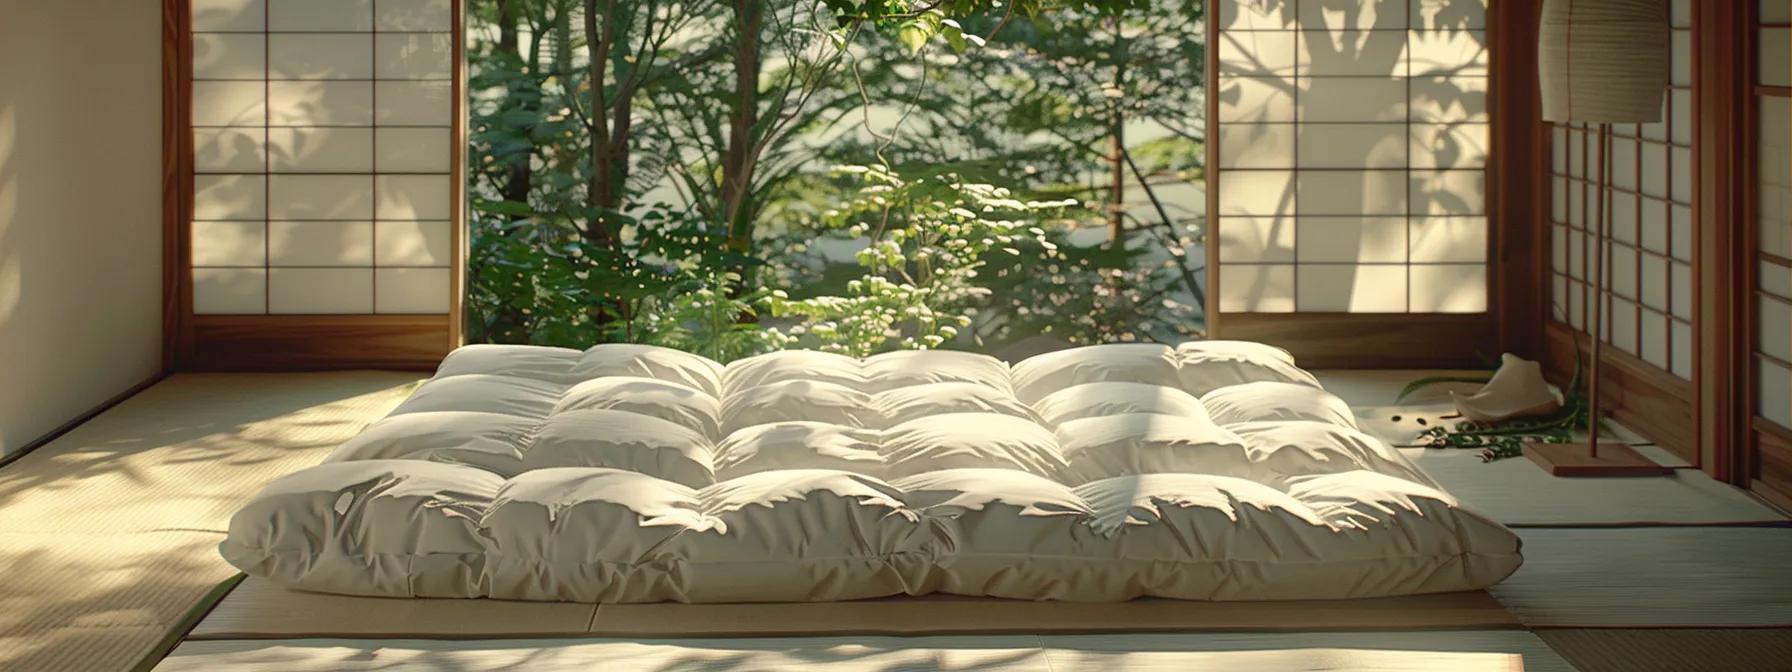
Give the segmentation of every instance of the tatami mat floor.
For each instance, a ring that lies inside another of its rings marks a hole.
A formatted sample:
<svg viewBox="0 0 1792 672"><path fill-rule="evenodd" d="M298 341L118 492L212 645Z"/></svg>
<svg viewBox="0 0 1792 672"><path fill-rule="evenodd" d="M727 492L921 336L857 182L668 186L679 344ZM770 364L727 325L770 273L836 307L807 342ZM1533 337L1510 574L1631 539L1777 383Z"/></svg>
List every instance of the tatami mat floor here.
<svg viewBox="0 0 1792 672"><path fill-rule="evenodd" d="M6 467L0 477L0 670L74 670L83 672L130 669L152 651L189 608L217 584L236 573L215 551L231 513L264 482L311 464L403 399L416 374L360 373L276 375L180 375L161 382Z"/></svg>
<svg viewBox="0 0 1792 672"><path fill-rule="evenodd" d="M1792 648L1792 630L1758 627L1792 624L1783 560L1792 550L1792 528L1711 529L1702 524L1780 520L1778 513L1698 472L1684 472L1672 483L1612 485L1608 492L1550 488L1511 465L1482 465L1455 454L1409 452L1461 498L1506 523L1525 527L1528 566L1497 592L1526 621L1564 629L1476 631L880 638L876 637L700 640L306 640L185 642L157 668L173 670L472 670L493 669L740 670L817 668L859 670L1165 670L1210 669L1564 670L1639 669L1666 660L1693 664L1652 669L1754 669L1781 658L1743 656ZM213 550L230 512L264 481L310 464L401 400L416 375L375 373L281 375L183 375L170 378L0 472L0 619L0 670L126 670L152 652L184 613L232 571ZM1428 372L1352 372L1321 375L1329 387L1359 408L1387 406L1405 382ZM1634 630L1627 625L1756 625L1751 629ZM1615 530L1562 529L1561 525L1583 522L1626 524ZM1660 529L1655 522L1694 526Z"/></svg>
<svg viewBox="0 0 1792 672"><path fill-rule="evenodd" d="M660 672L819 669L875 672L950 670L1053 672L1089 671L1182 672L1213 670L1381 670L1411 672L1571 672L1575 669L1536 636L1523 631L1370 633L1350 632L1174 635L1030 636L882 638L829 638L625 641L611 640L504 640L469 642L390 640L209 641L187 643L158 670L192 671L222 669L285 672L292 670L490 670L513 669L547 672L597 669Z"/></svg>

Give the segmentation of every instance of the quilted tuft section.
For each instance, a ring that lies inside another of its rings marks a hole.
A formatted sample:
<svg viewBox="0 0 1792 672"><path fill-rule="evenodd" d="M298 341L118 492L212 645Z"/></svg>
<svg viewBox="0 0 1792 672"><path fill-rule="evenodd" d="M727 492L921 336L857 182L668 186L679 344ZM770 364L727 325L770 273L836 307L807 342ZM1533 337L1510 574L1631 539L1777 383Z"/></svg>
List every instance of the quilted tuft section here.
<svg viewBox="0 0 1792 672"><path fill-rule="evenodd" d="M726 480L766 471L809 468L831 469L882 477L884 460L880 452L881 432L812 421L793 421L759 425L731 433L716 451L715 467L718 480Z"/></svg>
<svg viewBox="0 0 1792 672"><path fill-rule="evenodd" d="M373 460L415 460L472 466L506 477L518 475L525 470L522 453L529 442L529 436L542 422L528 417L475 411L433 411L393 415L371 424L361 433L340 446L324 459L325 463Z"/></svg>
<svg viewBox="0 0 1792 672"><path fill-rule="evenodd" d="M408 460L373 460L322 464L273 481L232 518L220 551L225 559L247 573L277 578L282 584L299 589L349 594L412 597L481 597L490 592L484 580L486 549L477 524L504 481L495 475L472 467Z"/></svg>
<svg viewBox="0 0 1792 672"><path fill-rule="evenodd" d="M1054 392L1035 403L1035 407L1046 424L1053 426L1080 419L1124 414L1147 413L1195 418L1201 423L1209 423L1208 413L1200 400L1184 391L1174 387L1134 382L1096 382L1076 385Z"/></svg>
<svg viewBox="0 0 1792 672"><path fill-rule="evenodd" d="M1068 463L1066 482L1078 484L1117 476L1162 473L1193 473L1245 477L1251 475L1253 467L1242 438L1210 422L1205 416L1182 416L1153 413L1130 413L1073 420L1059 426L1057 432L1061 454Z"/></svg>
<svg viewBox="0 0 1792 672"><path fill-rule="evenodd" d="M897 478L942 469L995 467L1017 470L1048 478L1059 479L1068 466L1061 454L1054 434L1034 422L1006 415L981 413L963 413L925 417L892 428L885 437L883 452L890 475Z"/></svg>
<svg viewBox="0 0 1792 672"><path fill-rule="evenodd" d="M678 535L721 530L723 522L704 513L695 489L629 471L600 468L548 468L534 471L505 482L480 522L490 547L487 577L492 594L517 599L595 602L643 602L679 588L673 571L678 558L665 555L660 549Z"/></svg>
<svg viewBox="0 0 1792 672"><path fill-rule="evenodd" d="M540 419L553 412L566 389L564 385L536 379L492 374L466 374L431 379L389 414L393 416L425 412L483 412Z"/></svg>
<svg viewBox="0 0 1792 672"><path fill-rule="evenodd" d="M1346 403L1334 395L1321 389L1293 383L1277 382L1254 382L1219 388L1202 397L1201 402L1214 422L1223 425L1267 421L1314 421L1328 423L1355 429L1357 426L1354 414Z"/></svg>
<svg viewBox="0 0 1792 672"><path fill-rule="evenodd" d="M1484 588L1508 576L1522 562L1515 534L1458 503L1397 451L1357 429L1351 410L1277 348L1250 342L1091 345L1009 364L981 354L927 351L890 353L861 359L805 350L773 353L722 365L699 356L654 346L606 343L583 351L525 346L471 346L455 351L409 400L316 466L275 481L233 517L221 554L243 571L300 589L366 595L617 602L718 602L839 600L936 593L1028 599L1115 601L1144 596L1207 600L1351 598Z"/></svg>
<svg viewBox="0 0 1792 672"><path fill-rule="evenodd" d="M1013 367L1013 382L1017 397L1031 404L1059 390L1086 383L1111 382L1142 383L1170 387L1179 386L1179 360L1174 350L1168 346L1159 344L1115 344L1081 347L1041 355L1024 360Z"/></svg>
<svg viewBox="0 0 1792 672"><path fill-rule="evenodd" d="M621 376L649 378L678 384L698 390L713 397L721 394L721 365L704 357L664 347L634 344L603 344L587 349L564 375L576 382L604 377Z"/></svg>
<svg viewBox="0 0 1792 672"><path fill-rule="evenodd" d="M832 382L802 380L784 380L742 389L730 396L721 409L723 435L752 426L785 421L815 421L857 427L883 427L882 415L871 404L871 396L850 387Z"/></svg>
<svg viewBox="0 0 1792 672"><path fill-rule="evenodd" d="M1201 396L1219 388L1255 382L1286 382L1320 388L1318 380L1310 373L1297 367L1291 355L1285 350L1259 343L1239 341L1195 341L1178 345L1176 350L1179 361L1179 376L1182 387L1193 395Z"/></svg>
<svg viewBox="0 0 1792 672"><path fill-rule="evenodd" d="M658 418L624 411L599 409L559 412L541 424L530 439L523 457L524 470L531 470L561 467L607 467L647 474L692 487L704 487L714 482L713 448L706 437L687 426Z"/></svg>
<svg viewBox="0 0 1792 672"><path fill-rule="evenodd" d="M515 345L476 344L459 348L448 354L438 368L436 378L478 374L503 375L566 384L574 383L584 379L576 376L572 369L582 354L578 351L567 348Z"/></svg>
<svg viewBox="0 0 1792 672"><path fill-rule="evenodd" d="M696 389L675 383L650 378L619 376L592 379L570 387L553 408L553 413L584 410L612 410L628 412L667 421L694 431L706 437L719 437L721 405L717 399Z"/></svg>

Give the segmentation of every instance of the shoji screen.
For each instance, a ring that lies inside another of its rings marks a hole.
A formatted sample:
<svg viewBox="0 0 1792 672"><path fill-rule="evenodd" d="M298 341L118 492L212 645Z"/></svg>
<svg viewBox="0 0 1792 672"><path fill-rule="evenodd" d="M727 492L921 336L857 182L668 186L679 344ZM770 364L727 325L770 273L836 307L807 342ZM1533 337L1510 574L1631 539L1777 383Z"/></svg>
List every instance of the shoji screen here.
<svg viewBox="0 0 1792 672"><path fill-rule="evenodd" d="M1792 507L1792 3L1787 0L1760 0L1754 28L1755 59L1754 96L1754 169L1757 263L1755 374L1756 445L1759 453L1750 474L1758 491Z"/></svg>
<svg viewBox="0 0 1792 672"><path fill-rule="evenodd" d="M193 0L193 84L194 202L192 232L194 314L300 314L445 313L449 312L451 237L450 139L453 39L450 0Z"/></svg>
<svg viewBox="0 0 1792 672"><path fill-rule="evenodd" d="M1226 333L1224 314L1303 313L1484 313L1489 303L1485 169L1489 156L1487 13L1484 0L1219 0L1214 131L1218 141L1216 219L1220 332Z"/></svg>
<svg viewBox="0 0 1792 672"><path fill-rule="evenodd" d="M1692 377L1693 215L1692 0L1672 0L1672 83L1661 124L1613 126L1609 147L1612 192L1607 287L1606 343L1682 380ZM1584 333L1593 302L1590 280L1596 246L1593 230L1597 204L1597 128L1586 123L1555 126L1552 132L1552 321Z"/></svg>
<svg viewBox="0 0 1792 672"><path fill-rule="evenodd" d="M453 0L190 0L192 169L190 313L198 326L228 324L247 334L247 321L224 322L221 316L443 316L441 320L401 322L416 332L421 324L446 323L453 299L457 204L454 163L457 5ZM338 324L377 325L379 321L342 322ZM290 320L283 327L310 323Z"/></svg>

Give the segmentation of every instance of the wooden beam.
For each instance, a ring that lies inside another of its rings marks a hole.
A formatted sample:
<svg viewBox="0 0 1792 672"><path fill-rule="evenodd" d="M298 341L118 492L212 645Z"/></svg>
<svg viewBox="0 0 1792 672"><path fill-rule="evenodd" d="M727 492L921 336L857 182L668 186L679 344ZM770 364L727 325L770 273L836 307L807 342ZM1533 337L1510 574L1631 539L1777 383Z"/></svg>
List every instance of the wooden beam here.
<svg viewBox="0 0 1792 672"><path fill-rule="evenodd" d="M163 0L162 31L162 217L163 235L161 281L162 285L162 331L161 370L168 373L177 367L184 338L185 317L191 313L187 281L190 265L190 248L187 223L190 219L193 188L193 149L190 119L192 56L191 49L190 0Z"/></svg>
<svg viewBox="0 0 1792 672"><path fill-rule="evenodd" d="M289 371L363 368L432 371L449 350L447 340L441 337L450 319L445 315L377 315L209 316L193 317L195 354L184 369L207 371Z"/></svg>
<svg viewBox="0 0 1792 672"><path fill-rule="evenodd" d="M1550 301L1549 292L1549 134L1541 115L1537 50L1541 0L1507 0L1490 4L1490 82L1491 144L1499 150L1490 155L1488 169L1488 206L1491 241L1492 307L1498 321L1500 349L1533 359L1541 358Z"/></svg>
<svg viewBox="0 0 1792 672"><path fill-rule="evenodd" d="M450 295L447 335L449 351L464 344L465 268L468 257L469 226L466 188L469 180L466 172L468 139L467 99L468 73L464 0L452 0L454 49L450 151L451 190L451 220Z"/></svg>
<svg viewBox="0 0 1792 672"><path fill-rule="evenodd" d="M1751 382L1754 315L1753 291L1756 263L1753 219L1748 217L1754 192L1752 158L1755 139L1747 127L1753 59L1749 57L1754 32L1748 14L1753 2L1695 2L1692 52L1694 71L1694 207L1696 223L1694 243L1694 361L1692 398L1696 413L1696 450L1690 460L1720 480L1747 485L1746 452L1749 436L1748 427L1755 405Z"/></svg>
<svg viewBox="0 0 1792 672"><path fill-rule="evenodd" d="M1224 313L1224 338L1265 342L1290 350L1302 367L1356 369L1489 368L1498 364L1500 351L1492 314L1438 315L1326 313L1269 314L1265 313Z"/></svg>

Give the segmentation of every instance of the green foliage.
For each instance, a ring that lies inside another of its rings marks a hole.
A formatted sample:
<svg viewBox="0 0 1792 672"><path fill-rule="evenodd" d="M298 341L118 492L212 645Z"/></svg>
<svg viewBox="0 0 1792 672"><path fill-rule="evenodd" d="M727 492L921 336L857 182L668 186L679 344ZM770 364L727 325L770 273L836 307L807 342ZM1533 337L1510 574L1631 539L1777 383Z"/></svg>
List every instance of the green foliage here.
<svg viewBox="0 0 1792 672"><path fill-rule="evenodd" d="M682 350L702 355L719 362L726 362L783 348L789 344L790 339L777 330L763 328L751 320L759 316L759 307L772 303L775 292L766 288L745 292L738 274L725 272L705 281L701 281L670 296L657 297L644 307L639 327L647 336L643 342Z"/></svg>
<svg viewBox="0 0 1792 672"><path fill-rule="evenodd" d="M1080 205L1074 201L1022 201L1008 190L987 184L967 183L956 174L944 173L907 179L885 168L860 166L840 169L863 180L856 197L825 217L826 226L868 243L856 256L864 275L848 283L845 295L795 300L774 295L771 305L775 316L800 318L803 322L789 330L799 345L861 357L888 349L931 349L955 342L972 323L972 311L989 300L992 293L977 280L990 255L1022 256L1019 241L1029 241L1043 251L1041 260L1061 260L1057 247L1047 240L1039 222Z"/></svg>
<svg viewBox="0 0 1792 672"><path fill-rule="evenodd" d="M1201 271L1184 250L1205 243L1199 216L1159 204L1155 192L1201 180L1202 3L1192 0L828 0L817 4L738 0L475 0L469 3L471 229L467 311L469 340L583 346L605 341L652 343L698 352L722 361L794 345L861 354L895 348L998 348L1044 334L1072 343L1175 338L1200 331ZM1126 124L1167 127L1166 137L1129 140L1125 157L1101 150ZM1136 199L1108 221L1115 177L1150 194L1152 210ZM1112 241L1090 239L1108 228L1125 229ZM858 165L841 173L820 167Z"/></svg>
<svg viewBox="0 0 1792 672"><path fill-rule="evenodd" d="M1526 443L1567 443L1573 440L1577 431L1586 431L1591 425L1591 410L1583 383L1582 370L1577 360L1576 371L1564 396L1562 408L1546 416L1514 419L1502 422L1486 423L1466 420L1430 428L1418 435L1419 444L1429 448L1448 449L1479 449L1482 461L1488 462L1520 456ZM1413 381L1400 396L1401 400L1423 387L1448 382L1486 382L1488 377L1432 377ZM1610 425L1600 418L1601 431L1610 431Z"/></svg>

